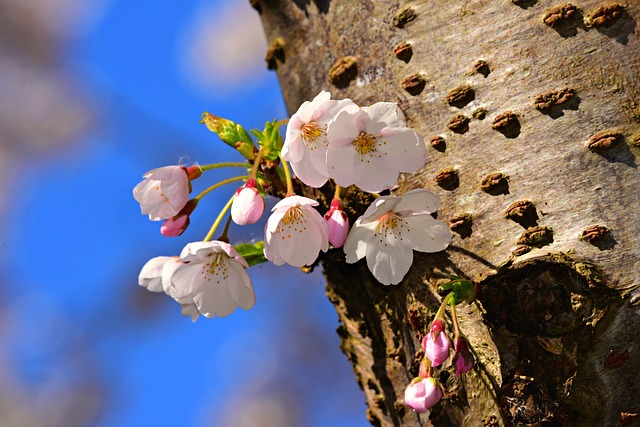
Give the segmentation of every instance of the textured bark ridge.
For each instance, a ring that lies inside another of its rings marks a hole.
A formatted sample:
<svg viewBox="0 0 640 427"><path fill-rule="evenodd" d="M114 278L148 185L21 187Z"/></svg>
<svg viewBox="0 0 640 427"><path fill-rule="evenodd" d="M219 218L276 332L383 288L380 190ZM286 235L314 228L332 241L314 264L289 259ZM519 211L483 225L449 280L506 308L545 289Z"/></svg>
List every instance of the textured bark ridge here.
<svg viewBox="0 0 640 427"><path fill-rule="evenodd" d="M343 350L351 362L369 405L367 416L374 425L418 426L435 425L536 425L591 426L640 425L640 291L640 200L638 162L640 139L640 3L587 0L567 4L546 0L495 0L405 1L381 0L254 0L270 42L277 42L280 54L273 59L290 113L325 88L337 98L349 97L362 106L379 101L396 101L427 145L428 163L418 174L405 175L393 192L400 194L414 188L428 188L443 199L438 218L449 221L456 235L448 251L434 255L416 253L413 269L399 286L383 287L372 278L363 262L347 266L338 250L324 257L328 294L339 315ZM478 301L461 309L461 322L479 362L473 371L459 380L450 369L440 375L446 397L427 415L417 415L403 404L404 387L417 373L421 340L440 300L434 286L453 273L482 283Z"/></svg>

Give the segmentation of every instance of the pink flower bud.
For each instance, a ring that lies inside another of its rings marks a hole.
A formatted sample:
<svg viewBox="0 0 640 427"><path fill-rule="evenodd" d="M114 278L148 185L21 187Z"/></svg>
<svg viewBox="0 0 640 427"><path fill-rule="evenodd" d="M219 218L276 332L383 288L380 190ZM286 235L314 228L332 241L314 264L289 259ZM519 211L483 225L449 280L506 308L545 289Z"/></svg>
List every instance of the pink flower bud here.
<svg viewBox="0 0 640 427"><path fill-rule="evenodd" d="M329 237L328 239L334 248L339 248L343 246L346 240L349 230L349 222L347 216L343 210L343 207L339 199L334 199L331 204L330 210L323 216L327 224L329 232Z"/></svg>
<svg viewBox="0 0 640 427"><path fill-rule="evenodd" d="M442 392L439 387L438 387L434 378L415 378L407 387L404 394L405 403L416 412L421 413L425 413L439 401L442 397Z"/></svg>
<svg viewBox="0 0 640 427"><path fill-rule="evenodd" d="M457 376L464 374L470 371L473 366L474 357L471 353L468 348L467 342L464 338L460 337L454 341L454 347L456 352L454 355L453 362L455 366L455 372Z"/></svg>
<svg viewBox="0 0 640 427"><path fill-rule="evenodd" d="M444 362L449 357L450 342L446 335L443 331L444 327L442 320L437 320L433 322L431 330L424 338L422 342L422 346L425 353L425 357L429 359L434 367L438 366Z"/></svg>
<svg viewBox="0 0 640 427"><path fill-rule="evenodd" d="M161 234L166 237L173 237L180 236L186 229L189 226L190 222L189 216L185 214L179 214L172 218L165 220L162 225L160 229Z"/></svg>
<svg viewBox="0 0 640 427"><path fill-rule="evenodd" d="M264 200L257 190L255 179L250 178L245 185L245 186L237 190L231 209L231 217L236 224L241 225L254 224L259 220L264 210L265 206Z"/></svg>

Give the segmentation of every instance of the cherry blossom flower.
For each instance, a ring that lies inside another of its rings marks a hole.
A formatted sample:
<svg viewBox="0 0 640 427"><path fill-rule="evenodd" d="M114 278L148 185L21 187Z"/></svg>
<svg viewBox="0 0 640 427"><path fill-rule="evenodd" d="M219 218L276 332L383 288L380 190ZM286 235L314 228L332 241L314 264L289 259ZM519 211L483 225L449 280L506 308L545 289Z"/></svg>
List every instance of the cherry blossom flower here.
<svg viewBox="0 0 640 427"><path fill-rule="evenodd" d="M349 222L346 214L343 210L342 202L338 199L334 199L331 204L330 209L324 216L324 218L327 224L329 233L328 238L329 241L334 248L339 248L343 246L348 234L349 228Z"/></svg>
<svg viewBox="0 0 640 427"><path fill-rule="evenodd" d="M187 203L190 191L190 183L187 169L181 166L166 166L149 171L144 176L144 180L137 184L133 191L134 198L140 203L142 214L148 214L151 221L158 221L171 218L178 214Z"/></svg>
<svg viewBox="0 0 640 427"><path fill-rule="evenodd" d="M446 223L434 219L430 214L439 208L440 202L437 196L424 189L415 189L399 197L385 196L377 198L353 225L344 246L347 263L354 263L365 257L369 268L376 279L384 285L397 284L404 278L413 261L413 250L430 253L445 250L453 236Z"/></svg>
<svg viewBox="0 0 640 427"><path fill-rule="evenodd" d="M292 115L287 126L284 145L281 152L283 159L290 163L295 174L304 183L312 187L320 187L327 181L329 174L326 157L328 143L327 138L327 128L329 121L333 119L340 110L357 111L358 107L350 99L332 100L330 92L322 91L311 101L307 101L302 104L296 113Z"/></svg>
<svg viewBox="0 0 640 427"><path fill-rule="evenodd" d="M329 246L327 225L323 218L312 206L318 206L318 202L308 198L294 195L285 198L274 206L265 228L265 239L264 256L278 266L288 263L293 266L300 267L313 264L321 250L326 252Z"/></svg>
<svg viewBox="0 0 640 427"><path fill-rule="evenodd" d="M255 303L255 296L251 281L245 269L249 266L232 246L222 241L189 243L183 250L179 259L181 264L171 270L168 266L163 271L163 285L169 295L179 302L183 308L183 314L195 316L193 304L199 313L206 317L211 318L216 316L223 317L230 314L239 306L246 310L252 308Z"/></svg>
<svg viewBox="0 0 640 427"><path fill-rule="evenodd" d="M231 209L231 217L236 224L240 225L255 224L261 217L265 207L264 200L256 188L256 183L255 179L251 178L246 181L245 186L237 190L233 202Z"/></svg>
<svg viewBox="0 0 640 427"><path fill-rule="evenodd" d="M422 168L426 159L426 150L423 140L411 129L406 127L404 115L398 106L394 103L381 102L358 110L344 109L337 114L334 120L330 122L327 131L327 138L330 142L326 156L329 167L329 176L335 180L338 185L345 187L354 184L364 191L377 192L393 187L396 183L400 172L412 172Z"/></svg>
<svg viewBox="0 0 640 427"><path fill-rule="evenodd" d="M442 397L442 392L438 386L434 378L422 378L418 377L413 379L411 383L406 387L404 395L405 403L416 412L421 413L425 413L439 401Z"/></svg>
<svg viewBox="0 0 640 427"><path fill-rule="evenodd" d="M430 360L433 367L438 366L448 359L449 355L450 345L449 339L444 332L444 323L439 319L434 321L430 332L423 338L422 345L426 358Z"/></svg>
<svg viewBox="0 0 640 427"><path fill-rule="evenodd" d="M459 337L454 340L454 345L455 353L453 359L453 363L455 367L455 372L457 376L459 376L468 372L472 369L474 360L473 356L469 350L468 345L466 339L462 337Z"/></svg>

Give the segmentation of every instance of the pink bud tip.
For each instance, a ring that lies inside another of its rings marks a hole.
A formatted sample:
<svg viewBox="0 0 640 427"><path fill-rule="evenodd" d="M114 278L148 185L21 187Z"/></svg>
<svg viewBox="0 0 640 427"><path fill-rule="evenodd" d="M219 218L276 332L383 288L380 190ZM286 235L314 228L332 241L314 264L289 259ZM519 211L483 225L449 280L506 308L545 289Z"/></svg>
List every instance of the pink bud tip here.
<svg viewBox="0 0 640 427"><path fill-rule="evenodd" d="M240 225L255 224L261 217L265 207L264 200L255 187L255 180L249 179L246 184L249 185L251 180L253 186L245 186L237 191L231 208L231 215L232 219L236 224Z"/></svg>
<svg viewBox="0 0 640 427"><path fill-rule="evenodd" d="M164 221L160 229L161 234L166 237L176 237L181 235L186 229L190 225L190 220L188 215L180 214Z"/></svg>
<svg viewBox="0 0 640 427"><path fill-rule="evenodd" d="M425 413L439 401L442 397L442 392L433 378L415 378L407 387L404 394L405 403L416 412L421 413Z"/></svg>
<svg viewBox="0 0 640 427"><path fill-rule="evenodd" d="M430 332L425 336L422 342L422 346L425 353L425 357L429 359L434 367L438 366L444 362L449 357L450 343L448 337L443 331L442 321L436 320L433 325Z"/></svg>
<svg viewBox="0 0 640 427"><path fill-rule="evenodd" d="M334 199L331 204L331 209L323 216L328 226L329 236L328 240L334 248L339 248L343 246L346 240L350 228L348 219L346 214L342 209L342 205L339 199Z"/></svg>
<svg viewBox="0 0 640 427"><path fill-rule="evenodd" d="M472 369L474 360L473 356L469 350L467 343L465 339L459 336L454 343L454 347L456 352L453 359L453 362L455 366L455 372L457 376L459 376L468 372Z"/></svg>

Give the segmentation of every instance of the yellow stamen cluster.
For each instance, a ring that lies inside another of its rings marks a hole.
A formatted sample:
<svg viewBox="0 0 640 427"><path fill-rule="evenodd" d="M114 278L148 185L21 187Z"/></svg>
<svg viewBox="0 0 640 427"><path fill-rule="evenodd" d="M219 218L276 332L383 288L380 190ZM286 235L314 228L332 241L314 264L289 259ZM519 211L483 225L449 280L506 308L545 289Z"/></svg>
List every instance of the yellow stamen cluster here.
<svg viewBox="0 0 640 427"><path fill-rule="evenodd" d="M222 281L224 281L229 277L228 270L228 257L226 254L219 252L220 253L211 254L209 262L205 264L202 273L210 283L214 278L218 284Z"/></svg>
<svg viewBox="0 0 640 427"><path fill-rule="evenodd" d="M406 226L406 222L400 218L392 211L382 215L378 219L378 223L375 228L374 237L378 238L380 242L387 246L388 236L391 235L395 239L403 240L402 233L411 231Z"/></svg>
<svg viewBox="0 0 640 427"><path fill-rule="evenodd" d="M324 131L316 121L313 120L301 126L301 135L303 142L310 148L314 150L316 141L325 133Z"/></svg>
<svg viewBox="0 0 640 427"><path fill-rule="evenodd" d="M376 146L377 138L373 135L361 131L360 133L352 143L355 147L356 151L363 155L367 154L367 153L376 151Z"/></svg>
<svg viewBox="0 0 640 427"><path fill-rule="evenodd" d="M276 233L281 235L281 239L291 238L291 232L297 232L302 233L306 228L306 218L299 205L288 208L276 229Z"/></svg>

